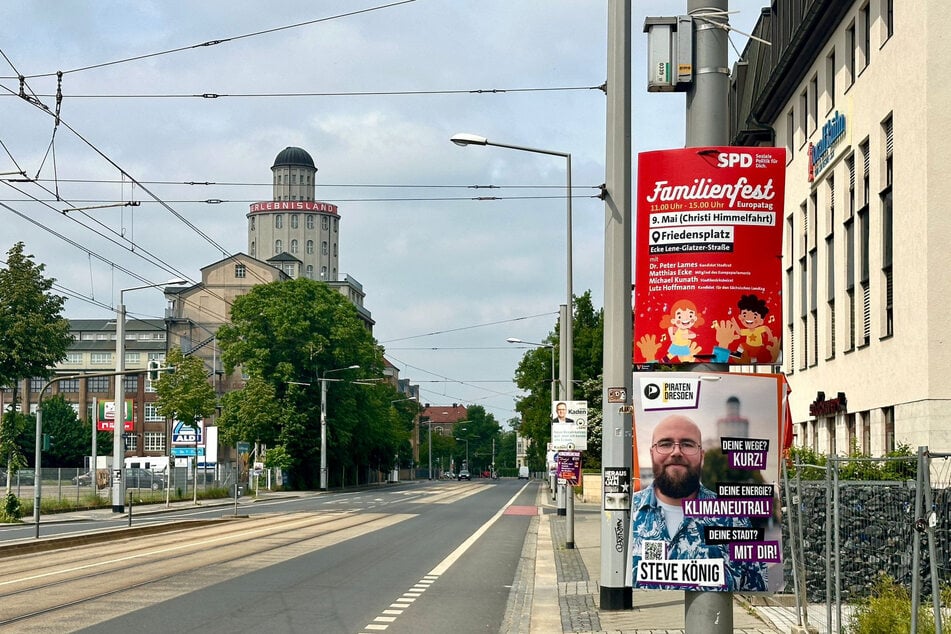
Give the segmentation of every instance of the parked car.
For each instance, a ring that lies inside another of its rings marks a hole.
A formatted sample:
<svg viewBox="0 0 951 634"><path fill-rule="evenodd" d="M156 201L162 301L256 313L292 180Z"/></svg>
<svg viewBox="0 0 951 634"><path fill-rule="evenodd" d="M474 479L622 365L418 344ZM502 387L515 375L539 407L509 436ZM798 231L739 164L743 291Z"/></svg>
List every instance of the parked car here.
<svg viewBox="0 0 951 634"><path fill-rule="evenodd" d="M91 484L93 480L94 475L91 471L87 471L72 478L73 484L80 486L87 486Z"/></svg>
<svg viewBox="0 0 951 634"><path fill-rule="evenodd" d="M144 488L154 490L164 489L166 484L164 474L157 473L147 469L131 467L126 469L126 488Z"/></svg>
<svg viewBox="0 0 951 634"><path fill-rule="evenodd" d="M471 477L470 473L467 469L463 469L461 470L460 470L457 477L458 481L460 481L464 479L470 481L471 481Z"/></svg>

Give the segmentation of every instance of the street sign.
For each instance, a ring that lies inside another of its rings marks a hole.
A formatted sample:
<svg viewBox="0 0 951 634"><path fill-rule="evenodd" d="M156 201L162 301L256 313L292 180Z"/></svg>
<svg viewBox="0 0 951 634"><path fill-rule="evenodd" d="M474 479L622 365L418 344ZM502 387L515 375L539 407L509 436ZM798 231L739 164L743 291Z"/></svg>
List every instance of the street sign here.
<svg viewBox="0 0 951 634"><path fill-rule="evenodd" d="M581 480L581 451L562 450L557 453L557 475L559 484L566 484L572 486L577 486Z"/></svg>

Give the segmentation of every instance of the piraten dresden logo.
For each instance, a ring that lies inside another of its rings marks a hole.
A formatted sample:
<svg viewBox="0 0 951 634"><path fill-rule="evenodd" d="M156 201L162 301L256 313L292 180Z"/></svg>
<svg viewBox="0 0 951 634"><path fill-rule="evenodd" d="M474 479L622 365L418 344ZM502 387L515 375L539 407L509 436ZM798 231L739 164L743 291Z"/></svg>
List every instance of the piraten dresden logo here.
<svg viewBox="0 0 951 634"><path fill-rule="evenodd" d="M661 393L660 387L658 385L648 383L644 388L644 395L646 399L651 400L657 399Z"/></svg>

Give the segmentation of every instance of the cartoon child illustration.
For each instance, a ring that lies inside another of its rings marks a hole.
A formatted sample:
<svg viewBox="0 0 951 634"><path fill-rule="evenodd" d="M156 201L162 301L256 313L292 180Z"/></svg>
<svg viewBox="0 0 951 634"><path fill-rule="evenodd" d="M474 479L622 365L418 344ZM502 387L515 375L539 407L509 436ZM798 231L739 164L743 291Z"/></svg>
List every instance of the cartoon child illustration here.
<svg viewBox="0 0 951 634"><path fill-rule="evenodd" d="M662 316L659 327L667 329L671 343L667 351L667 361L673 360L676 356L680 361L693 361L695 356L700 350L693 340L698 336L691 328L704 324L704 319L693 302L684 298L675 302L671 307L670 313Z"/></svg>
<svg viewBox="0 0 951 634"><path fill-rule="evenodd" d="M734 318L738 334L745 337L745 341L738 346L737 350L732 356L739 359L740 363L772 362L774 358L774 352L771 346L767 346L768 343L775 343L775 338L769 327L765 325L765 317L769 312L765 301L752 294L742 296L738 303L739 313L738 319Z"/></svg>

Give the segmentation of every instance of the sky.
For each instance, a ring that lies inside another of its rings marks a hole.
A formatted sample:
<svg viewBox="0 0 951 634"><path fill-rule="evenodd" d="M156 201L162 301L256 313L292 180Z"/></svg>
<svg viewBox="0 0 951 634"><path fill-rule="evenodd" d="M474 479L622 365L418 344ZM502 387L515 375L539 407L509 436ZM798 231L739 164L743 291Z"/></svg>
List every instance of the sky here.
<svg viewBox="0 0 951 634"><path fill-rule="evenodd" d="M448 140L458 132L472 133L499 142L572 155L573 289L576 296L590 290L596 308L603 306L603 202L596 197L605 173L605 104L607 2L603 0L285 0L278 4L235 0L136 1L24 0L4 7L0 42L0 267L10 246L21 240L67 300L67 318L110 318L120 290L180 277L199 282L202 267L246 249L248 204L271 199L271 164L285 146L304 147L317 162L317 199L337 204L340 216L340 271L362 283L376 338L402 377L420 386L422 403L481 405L502 424L517 416L514 372L527 347L505 343L511 337L541 343L555 327L559 305L567 302L565 158L494 147L458 147ZM687 1L636 1L632 19L633 153L684 146L684 94L646 93L645 17L685 14ZM142 290L124 295L127 312L138 318L162 318L165 300L159 290ZM731 0L731 26L749 34L766 0ZM747 37L734 31L730 58L746 46ZM22 170L35 182L15 182Z"/></svg>

